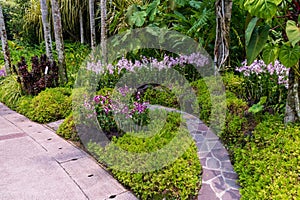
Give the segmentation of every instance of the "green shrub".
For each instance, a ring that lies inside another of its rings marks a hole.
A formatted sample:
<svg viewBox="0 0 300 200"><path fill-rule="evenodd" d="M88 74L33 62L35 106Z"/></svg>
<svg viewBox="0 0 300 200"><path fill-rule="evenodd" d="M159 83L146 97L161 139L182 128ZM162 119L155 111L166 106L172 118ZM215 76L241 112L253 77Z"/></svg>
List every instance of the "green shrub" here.
<svg viewBox="0 0 300 200"><path fill-rule="evenodd" d="M180 130L179 127L181 120L179 113L169 113L165 124L161 130L158 126L154 135L151 131L151 136L143 137L137 137L132 134L143 134L142 132L136 133L127 133L119 138L113 138L114 145L109 144L106 148L105 151L94 145L90 145L89 149L98 156L100 161L105 160L108 164L118 162L119 165L123 166L121 172L113 166L110 169L115 177L123 184L128 187L141 199L190 199L196 196L199 190L200 182L201 166L197 154L197 147L190 137L190 135L186 128ZM126 152L145 153L150 153L164 148L171 140L176 141L172 148L180 148L181 146L185 146L186 149L183 154L172 163L162 168L155 171L140 173L132 173L138 168L157 167L157 160L162 159L168 159L172 153L178 153L176 150L172 151L165 151L159 155L160 158L141 160L137 167L135 163L132 163L132 159L125 159L129 157ZM114 146L117 146L125 151L125 153L116 153ZM155 124L157 126L163 122L158 120ZM188 146L183 144L188 142Z"/></svg>
<svg viewBox="0 0 300 200"><path fill-rule="evenodd" d="M197 81L192 83L192 84L196 90L198 103L200 108L200 119L204 121L207 125L213 125L212 127L218 132L224 144L229 147L231 146L233 147L237 145L243 145L245 141L247 135L244 133L247 133L248 123L247 119L245 117L245 113L248 109L247 103L244 100L237 98L235 94L229 91L226 92L226 98L221 95L220 96L216 95L211 96L207 86L207 84L210 84L210 87L219 87L213 79L205 78L207 79L201 79ZM224 124L221 123L220 114L226 114L225 120ZM212 101L214 101L214 107L212 107ZM221 125L223 127L217 127ZM211 110L214 108L216 110ZM224 108L226 110L224 113ZM223 100L226 99L226 102Z"/></svg>
<svg viewBox="0 0 300 200"><path fill-rule="evenodd" d="M232 74L234 73L227 72L222 75L222 79L225 87L227 92L228 91L229 91L235 94L237 97L241 98L244 96L242 96L245 92L245 88L244 79L240 76Z"/></svg>
<svg viewBox="0 0 300 200"><path fill-rule="evenodd" d="M148 88L142 96L142 101L145 102L149 102L150 104L157 105L155 104L160 105L172 108L177 108L179 107L179 103L175 94L170 91L166 88L160 87L152 87Z"/></svg>
<svg viewBox="0 0 300 200"><path fill-rule="evenodd" d="M69 139L73 141L78 141L79 139L78 134L77 136L76 128L72 112L64 121L59 127L57 131L56 131L58 135L59 135L65 138L65 139Z"/></svg>
<svg viewBox="0 0 300 200"><path fill-rule="evenodd" d="M17 106L19 98L22 96L22 89L20 84L17 79L17 76L13 75L6 77L0 81L0 101L2 102L12 109L14 109L15 110Z"/></svg>
<svg viewBox="0 0 300 200"><path fill-rule="evenodd" d="M72 101L70 96L71 92L71 89L65 88L49 88L44 91L43 91L33 98L28 109L24 114L29 118L34 121L36 121L40 123L45 123L65 118L70 114L71 110L71 103ZM26 104L26 102L23 103Z"/></svg>
<svg viewBox="0 0 300 200"><path fill-rule="evenodd" d="M19 99L18 103L18 107L17 105L16 111L26 116L29 116L32 111L33 113L33 106L31 106L32 101L33 97L31 96L23 96Z"/></svg>
<svg viewBox="0 0 300 200"><path fill-rule="evenodd" d="M196 91L197 95L197 100L199 104L200 114L200 119L204 121L207 124L209 124L209 120L211 113L212 106L210 98L210 96L208 88L204 79L199 79L198 81L194 82L191 84Z"/></svg>
<svg viewBox="0 0 300 200"><path fill-rule="evenodd" d="M235 149L235 162L234 166L235 170L239 175L239 182L242 187L240 190L242 199L295 199L295 200L300 198L300 181L299 177L300 171L300 124L292 126L292 125L285 126L280 118L275 116L270 116L258 125L253 133L253 136L244 147Z"/></svg>

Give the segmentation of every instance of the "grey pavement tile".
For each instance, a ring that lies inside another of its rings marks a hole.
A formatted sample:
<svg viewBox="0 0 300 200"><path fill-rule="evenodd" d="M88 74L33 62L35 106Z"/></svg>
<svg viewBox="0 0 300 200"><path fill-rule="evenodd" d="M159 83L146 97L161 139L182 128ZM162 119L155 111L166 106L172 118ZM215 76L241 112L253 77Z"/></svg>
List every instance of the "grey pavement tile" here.
<svg viewBox="0 0 300 200"><path fill-rule="evenodd" d="M206 182L216 177L221 175L221 172L217 170L212 170L204 168L203 169L202 180Z"/></svg>
<svg viewBox="0 0 300 200"><path fill-rule="evenodd" d="M234 170L233 171L233 166L232 166L230 161L222 161L221 164L221 169L222 171L233 172Z"/></svg>
<svg viewBox="0 0 300 200"><path fill-rule="evenodd" d="M222 161L226 161L230 162L230 159L227 151L224 147L219 149L214 149L212 152L213 156L217 158L218 160Z"/></svg>
<svg viewBox="0 0 300 200"><path fill-rule="evenodd" d="M6 140L0 141L0 187L0 199L14 200L51 199L68 199L82 200L87 199L80 189L57 162L47 154L48 153L37 144L29 137L24 137L11 140Z"/></svg>
<svg viewBox="0 0 300 200"><path fill-rule="evenodd" d="M113 179L109 173L108 173L97 164L91 159L86 157L73 161L66 162L61 164L62 166L81 188L90 200L95 199L95 200L102 199L106 199L113 195L116 195L126 191L126 189L122 186L114 179Z"/></svg>
<svg viewBox="0 0 300 200"><path fill-rule="evenodd" d="M228 190L228 186L225 183L224 179L220 176L217 177L210 181L212 182L210 184L212 188L215 192L219 194L226 190L227 188Z"/></svg>
<svg viewBox="0 0 300 200"><path fill-rule="evenodd" d="M198 126L198 130L201 131L207 131L208 129L208 127L204 124L199 124Z"/></svg>
<svg viewBox="0 0 300 200"><path fill-rule="evenodd" d="M228 179L225 178L226 185L227 183L231 188L238 189L241 187L237 184L236 180Z"/></svg>
<svg viewBox="0 0 300 200"><path fill-rule="evenodd" d="M222 172L223 177L224 177L228 179L232 179L237 180L238 178L238 177L237 173L233 172Z"/></svg>
<svg viewBox="0 0 300 200"><path fill-rule="evenodd" d="M0 141L3 140L13 139L18 138L29 136L25 133L11 133L13 134L4 135L0 135Z"/></svg>
<svg viewBox="0 0 300 200"><path fill-rule="evenodd" d="M202 184L200 191L199 190L198 200L218 200L220 199L216 196L215 192L211 189L210 185L206 184Z"/></svg>
<svg viewBox="0 0 300 200"><path fill-rule="evenodd" d="M219 169L221 165L219 161L214 158L207 158L206 161L206 167L210 169Z"/></svg>
<svg viewBox="0 0 300 200"><path fill-rule="evenodd" d="M241 196L240 195L239 191L237 190L232 190L232 189L228 191L227 190L225 194L223 194L222 199L223 200L239 200Z"/></svg>
<svg viewBox="0 0 300 200"><path fill-rule="evenodd" d="M0 135L6 135L14 133L18 133L22 132L22 130L18 128L4 118L0 116Z"/></svg>

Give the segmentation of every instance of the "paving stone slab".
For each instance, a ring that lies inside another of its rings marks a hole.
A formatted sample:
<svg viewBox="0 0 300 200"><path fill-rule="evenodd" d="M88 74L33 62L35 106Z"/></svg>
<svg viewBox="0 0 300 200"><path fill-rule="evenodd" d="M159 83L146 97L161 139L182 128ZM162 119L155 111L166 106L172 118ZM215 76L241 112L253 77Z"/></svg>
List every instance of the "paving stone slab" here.
<svg viewBox="0 0 300 200"><path fill-rule="evenodd" d="M35 199L42 200L66 200L70 199L75 200L100 199L100 200L111 197L114 195L120 199L136 199L132 193L127 190L120 184L101 167L86 153L58 136L51 130L40 124L33 122L9 109L0 102L0 124L7 124L2 126L1 125L0 140L0 200L31 200ZM98 194L107 194L103 198Z"/></svg>
<svg viewBox="0 0 300 200"><path fill-rule="evenodd" d="M116 180L111 177L111 175L101 168L94 162L89 158L85 157L75 161L71 161L60 164L72 178L81 188L90 200L107 199L112 196L117 195L121 193L126 192L126 189L119 184Z"/></svg>
<svg viewBox="0 0 300 200"><path fill-rule="evenodd" d="M193 139L195 140L198 151L197 153L202 166L203 171L202 176L202 186L199 192L198 199L209 200L236 200L240 199L239 187L237 183L238 176L234 171L232 166L230 160L228 153L216 134L202 122L198 118L187 113L179 112L183 114L183 118L186 119L187 126L190 132ZM161 106L155 106L155 108L165 109ZM167 108L166 110L171 110ZM177 111L173 109L172 111Z"/></svg>
<svg viewBox="0 0 300 200"><path fill-rule="evenodd" d="M65 172L54 159L48 156L46 151L43 150L38 144L34 143L30 137L25 137L12 140L4 140L0 141L0 192L0 200L14 200L51 199L74 199L82 200L87 199L80 189L69 176Z"/></svg>

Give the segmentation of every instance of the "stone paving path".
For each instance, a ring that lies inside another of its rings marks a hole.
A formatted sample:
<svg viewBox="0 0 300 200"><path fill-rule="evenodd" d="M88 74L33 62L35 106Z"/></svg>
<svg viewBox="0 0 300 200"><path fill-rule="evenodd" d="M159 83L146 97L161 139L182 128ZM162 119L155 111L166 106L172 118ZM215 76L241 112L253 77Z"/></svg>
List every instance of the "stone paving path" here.
<svg viewBox="0 0 300 200"><path fill-rule="evenodd" d="M202 178L202 185L198 196L198 200L236 200L240 199L239 187L236 182L238 178L237 174L234 171L230 161L229 156L227 151L220 141L218 137L200 120L196 117L187 113L173 109L160 106L148 105L152 109L158 108L182 113L183 117L186 121L189 130L192 136L196 143L198 150L198 154L202 167L203 171Z"/></svg>
<svg viewBox="0 0 300 200"><path fill-rule="evenodd" d="M64 141L53 132L39 124L32 122L23 116L9 109L0 102L0 163L1 169L0 173L1 177L0 184L0 199L21 199L16 187L12 192L12 188L17 182L13 181L25 176L24 185L17 186L23 193L23 199L25 198L24 194L32 192L37 192L32 186L39 188L46 186L50 187L52 196L45 196L45 193L34 193L44 199L52 199L58 196L67 198L71 197L69 192L73 191L73 195L72 199L111 199L130 200L137 199L132 194L121 186L86 154L80 150ZM229 159L229 155L217 136L201 121L196 117L186 113L172 109L159 106L150 106L150 108L162 108L171 111L181 112L187 123L187 126L198 147L198 155L203 169L202 180L202 185L198 196L198 200L233 200L240 199L239 187L236 183L237 175L234 171ZM30 156L27 160L27 165L29 160L38 156L38 161L43 163L31 163L29 167L20 170L20 158L13 156L14 152L23 157ZM56 130L58 126L63 120L46 125ZM49 163L54 174L42 174L43 170L49 171ZM68 193L58 193L63 190L63 186L68 186ZM18 169L7 165L10 161L13 164L18 165ZM60 179L59 183L50 182L54 179ZM32 174L34 169L38 170L39 174ZM31 183L33 177L36 183ZM10 172L17 173L16 175L12 174L9 175ZM25 149L29 145L31 149ZM98 189L105 187L105 190ZM28 189L25 193L24 188ZM67 172L67 176L63 175ZM45 179L41 179L43 175ZM10 157L8 153L12 154Z"/></svg>
<svg viewBox="0 0 300 200"><path fill-rule="evenodd" d="M238 178L237 174L234 171L230 161L229 156L227 151L220 141L218 137L200 120L196 117L192 115L173 109L160 106L148 105L152 109L158 108L182 113L185 120L186 120L188 128L192 136L196 143L198 150L198 154L202 167L203 172L202 177L202 185L198 196L198 200L236 200L240 199L239 187L236 182ZM47 126L51 127L55 131L62 122L62 120L47 124Z"/></svg>

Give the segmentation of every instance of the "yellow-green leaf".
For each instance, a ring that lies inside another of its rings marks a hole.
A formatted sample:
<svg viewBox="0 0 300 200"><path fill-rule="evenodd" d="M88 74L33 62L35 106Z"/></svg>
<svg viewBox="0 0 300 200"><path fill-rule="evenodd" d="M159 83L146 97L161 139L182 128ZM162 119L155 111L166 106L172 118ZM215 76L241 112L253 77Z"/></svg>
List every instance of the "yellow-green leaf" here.
<svg viewBox="0 0 300 200"><path fill-rule="evenodd" d="M289 20L287 21L286 30L287 36L292 45L295 46L300 40L300 29L297 25L295 21Z"/></svg>

